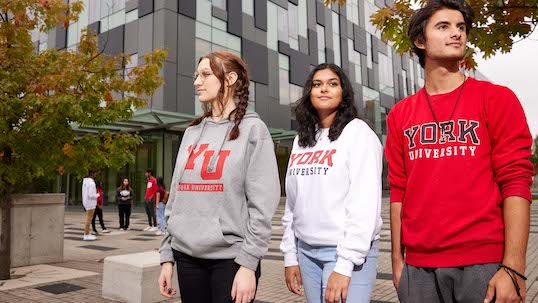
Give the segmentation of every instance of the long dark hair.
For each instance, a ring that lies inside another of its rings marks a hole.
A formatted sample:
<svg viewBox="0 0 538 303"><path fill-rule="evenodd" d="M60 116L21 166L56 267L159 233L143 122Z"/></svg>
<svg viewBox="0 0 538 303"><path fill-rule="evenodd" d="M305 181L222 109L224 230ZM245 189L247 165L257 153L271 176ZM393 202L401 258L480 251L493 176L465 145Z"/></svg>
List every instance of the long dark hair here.
<svg viewBox="0 0 538 303"><path fill-rule="evenodd" d="M317 112L310 99L313 79L315 73L321 70L328 69L332 71L339 77L342 90L342 100L337 109L336 116L329 129L329 139L333 141L337 140L346 125L355 118L358 118L357 110L354 104L354 92L351 84L347 76L339 66L331 63L322 63L315 67L309 75L303 90L303 96L297 101L296 114L296 118L298 125L297 130L299 138L299 144L301 147L314 146L316 143L316 133L318 132L320 120Z"/></svg>
<svg viewBox="0 0 538 303"><path fill-rule="evenodd" d="M164 181L163 177L159 177L156 179L157 183L158 186L164 188L162 189L166 189L164 182Z"/></svg>
<svg viewBox="0 0 538 303"><path fill-rule="evenodd" d="M125 190L132 191L130 179L129 181L129 178L122 178L122 179L119 189L120 191ZM124 185L124 181L127 180L128 180L128 185L126 186Z"/></svg>
<svg viewBox="0 0 538 303"><path fill-rule="evenodd" d="M248 104L250 80L245 62L238 56L230 52L224 51L217 51L201 57L198 62L199 63L204 59L209 59L211 69L214 75L219 79L221 86L218 97L223 112L225 107L224 101L232 97L237 97L239 101L236 108L230 114L230 118L233 114L234 120L234 126L231 131L229 136L229 140L235 140L239 135L239 126L246 112ZM204 114L191 122L190 126L200 124L204 118L212 116L212 109L210 103L203 103ZM235 72L238 77L235 83L228 89L224 89L228 86L225 86L226 74L230 72Z"/></svg>

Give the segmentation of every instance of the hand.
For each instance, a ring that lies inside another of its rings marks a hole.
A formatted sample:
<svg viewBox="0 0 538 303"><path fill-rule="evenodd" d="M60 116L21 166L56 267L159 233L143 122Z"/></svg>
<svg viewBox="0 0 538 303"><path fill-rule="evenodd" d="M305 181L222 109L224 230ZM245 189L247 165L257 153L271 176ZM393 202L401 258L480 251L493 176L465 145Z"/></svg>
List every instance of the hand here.
<svg viewBox="0 0 538 303"><path fill-rule="evenodd" d="M298 295L302 295L302 290L303 286L302 283L302 279L300 271L300 267L298 265L294 266L285 267L285 278L286 284L289 290L290 291Z"/></svg>
<svg viewBox="0 0 538 303"><path fill-rule="evenodd" d="M396 290L397 292L399 285L401 276L403 268L405 263L404 262L403 257L399 256L394 257L393 255L392 260L392 265L393 283Z"/></svg>
<svg viewBox="0 0 538 303"><path fill-rule="evenodd" d="M507 273L501 268L493 277L488 283L488 287L484 303L488 303L492 301L495 296L495 303L514 303L525 302L526 294L526 285L525 281L516 275L517 282L520 288L520 293L523 300L518 296L514 285L508 273Z"/></svg>
<svg viewBox="0 0 538 303"><path fill-rule="evenodd" d="M256 291L256 280L254 271L245 267L241 266L237 272L234 279L232 287L231 296L233 300L237 303L248 303L254 300L255 295Z"/></svg>
<svg viewBox="0 0 538 303"><path fill-rule="evenodd" d="M165 262L167 263L163 263L161 267L161 272L158 281L160 292L161 295L168 298L172 298L176 293L176 291L173 287L172 285L173 267L173 263L169 262Z"/></svg>
<svg viewBox="0 0 538 303"><path fill-rule="evenodd" d="M339 303L341 298L343 303L345 303L347 299L348 288L351 280L351 277L346 276L338 273L334 271L330 276L328 280L325 297L325 303Z"/></svg>

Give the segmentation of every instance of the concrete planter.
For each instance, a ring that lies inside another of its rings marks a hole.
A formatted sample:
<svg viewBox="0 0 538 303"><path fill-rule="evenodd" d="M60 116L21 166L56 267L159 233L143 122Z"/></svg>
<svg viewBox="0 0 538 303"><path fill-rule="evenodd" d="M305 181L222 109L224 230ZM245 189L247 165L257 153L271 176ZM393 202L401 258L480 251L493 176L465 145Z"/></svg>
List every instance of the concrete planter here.
<svg viewBox="0 0 538 303"><path fill-rule="evenodd" d="M65 198L64 194L23 194L23 195L13 195L13 203L11 211L11 267L18 267L38 264L63 262L64 238L64 215L65 209L64 204Z"/></svg>

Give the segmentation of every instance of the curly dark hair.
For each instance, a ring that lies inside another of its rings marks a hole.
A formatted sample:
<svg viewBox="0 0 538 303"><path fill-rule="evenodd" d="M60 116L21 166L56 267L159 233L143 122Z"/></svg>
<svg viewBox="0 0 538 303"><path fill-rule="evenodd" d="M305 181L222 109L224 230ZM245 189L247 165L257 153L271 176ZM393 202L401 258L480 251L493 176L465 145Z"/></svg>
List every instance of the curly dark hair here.
<svg viewBox="0 0 538 303"><path fill-rule="evenodd" d="M432 15L438 11L444 9L450 9L459 11L463 16L466 26L466 34L468 34L473 25L474 12L465 1L455 0L429 0L424 7L415 11L410 19L407 33L412 45L413 52L418 56L420 64L424 69L425 65L425 59L426 55L425 50L419 48L415 45L415 41L424 42L426 41L425 32L427 24Z"/></svg>
<svg viewBox="0 0 538 303"><path fill-rule="evenodd" d="M299 138L298 144L302 147L313 147L316 143L316 135L319 130L320 119L316 110L312 104L310 97L314 75L320 70L329 69L335 73L339 77L342 90L342 100L337 109L336 116L329 129L329 139L333 141L337 140L341 134L345 126L352 120L358 117L358 113L354 103L354 92L351 84L345 72L337 65L330 63L322 63L315 67L309 75L303 90L303 96L296 102L297 106L295 112L298 125L297 130Z"/></svg>

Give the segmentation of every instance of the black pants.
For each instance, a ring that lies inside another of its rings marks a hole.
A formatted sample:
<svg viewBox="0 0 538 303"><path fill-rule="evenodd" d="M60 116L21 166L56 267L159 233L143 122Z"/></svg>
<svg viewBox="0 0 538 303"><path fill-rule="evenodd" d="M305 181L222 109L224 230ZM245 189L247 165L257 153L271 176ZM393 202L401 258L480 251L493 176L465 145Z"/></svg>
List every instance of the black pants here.
<svg viewBox="0 0 538 303"><path fill-rule="evenodd" d="M118 205L119 215L119 220L120 228L124 228L125 229L129 228L131 211L131 204L120 204Z"/></svg>
<svg viewBox="0 0 538 303"><path fill-rule="evenodd" d="M153 226L155 227L157 226L156 213L156 205L155 201L147 200L145 200L145 210L148 217L148 220L149 226Z"/></svg>
<svg viewBox="0 0 538 303"><path fill-rule="evenodd" d="M101 208L97 206L95 209L95 211L91 222L93 231L97 233L96 227L95 224L96 218L98 215L100 225L103 230L107 229L106 228L104 224L103 217L103 213L102 208Z"/></svg>
<svg viewBox="0 0 538 303"><path fill-rule="evenodd" d="M195 258L180 252L173 250L174 256L177 266L180 294L183 303L229 303L233 302L231 295L232 284L236 273L240 267L233 259L222 259L216 260ZM255 273L257 288L261 272L259 265Z"/></svg>

